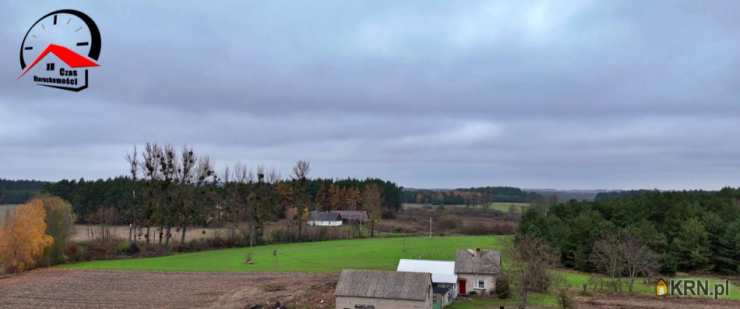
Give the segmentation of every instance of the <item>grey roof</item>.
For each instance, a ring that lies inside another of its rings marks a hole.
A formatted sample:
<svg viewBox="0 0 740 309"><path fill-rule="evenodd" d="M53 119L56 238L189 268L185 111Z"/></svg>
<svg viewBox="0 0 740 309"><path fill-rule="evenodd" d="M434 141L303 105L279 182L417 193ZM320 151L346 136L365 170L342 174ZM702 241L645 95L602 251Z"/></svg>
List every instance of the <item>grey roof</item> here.
<svg viewBox="0 0 740 309"><path fill-rule="evenodd" d="M360 221L366 221L368 220L368 216L366 211L341 210L337 210L333 212L335 212L339 214L343 220Z"/></svg>
<svg viewBox="0 0 740 309"><path fill-rule="evenodd" d="M390 299L413 300L417 300L422 301L426 300L431 288L431 273L401 272L361 270L343 270L340 276L335 292L336 296L378 298Z"/></svg>
<svg viewBox="0 0 740 309"><path fill-rule="evenodd" d="M462 273L467 274L498 274L500 271L500 261L501 259L500 252L491 250L483 250L477 251L474 249L468 249L464 250L458 250L455 262L455 273L458 274Z"/></svg>
<svg viewBox="0 0 740 309"><path fill-rule="evenodd" d="M433 288L433 293L436 294L445 294L449 292L452 288L451 286L447 285L434 285Z"/></svg>
<svg viewBox="0 0 740 309"><path fill-rule="evenodd" d="M311 211L309 215L309 221L339 221L340 219L339 214L334 212L333 212Z"/></svg>

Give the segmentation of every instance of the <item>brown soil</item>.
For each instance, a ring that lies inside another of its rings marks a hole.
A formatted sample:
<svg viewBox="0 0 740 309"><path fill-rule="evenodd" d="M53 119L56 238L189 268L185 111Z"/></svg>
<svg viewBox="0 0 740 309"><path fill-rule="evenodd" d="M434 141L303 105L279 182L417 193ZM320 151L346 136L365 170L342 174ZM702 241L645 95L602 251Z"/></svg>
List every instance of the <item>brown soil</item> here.
<svg viewBox="0 0 740 309"><path fill-rule="evenodd" d="M337 278L337 274L281 273L180 273L43 269L0 280L0 308L198 308L248 308L256 304L274 304L278 301L292 306L314 308L332 308L334 303L334 288Z"/></svg>
<svg viewBox="0 0 740 309"><path fill-rule="evenodd" d="M740 302L736 301L692 298L661 298L646 296L618 296L593 297L577 297L576 300L579 309L611 309L634 308L686 309L733 309L740 308Z"/></svg>

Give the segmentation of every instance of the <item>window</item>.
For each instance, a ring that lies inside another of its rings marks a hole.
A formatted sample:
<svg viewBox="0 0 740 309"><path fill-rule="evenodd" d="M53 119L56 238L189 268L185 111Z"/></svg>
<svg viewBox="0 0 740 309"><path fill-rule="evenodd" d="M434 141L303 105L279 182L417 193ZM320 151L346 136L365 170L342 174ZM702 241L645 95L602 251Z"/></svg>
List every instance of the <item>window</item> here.
<svg viewBox="0 0 740 309"><path fill-rule="evenodd" d="M481 289L485 288L485 284L484 280L478 280L478 288L482 288Z"/></svg>

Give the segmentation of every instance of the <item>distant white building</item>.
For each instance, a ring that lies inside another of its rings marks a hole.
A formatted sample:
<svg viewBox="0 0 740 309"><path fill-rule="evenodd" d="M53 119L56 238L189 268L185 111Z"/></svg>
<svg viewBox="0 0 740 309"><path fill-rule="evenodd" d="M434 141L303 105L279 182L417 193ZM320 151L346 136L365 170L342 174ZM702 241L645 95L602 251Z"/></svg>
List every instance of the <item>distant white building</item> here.
<svg viewBox="0 0 740 309"><path fill-rule="evenodd" d="M341 216L335 212L329 212L313 211L309 213L309 218L307 224L311 226L341 226L343 223Z"/></svg>
<svg viewBox="0 0 740 309"><path fill-rule="evenodd" d="M401 259L398 264L397 271L408 272L431 273L435 307L439 304L439 308L444 307L457 297L458 293L457 282L458 277L455 273L455 262L451 261L420 260L408 259Z"/></svg>

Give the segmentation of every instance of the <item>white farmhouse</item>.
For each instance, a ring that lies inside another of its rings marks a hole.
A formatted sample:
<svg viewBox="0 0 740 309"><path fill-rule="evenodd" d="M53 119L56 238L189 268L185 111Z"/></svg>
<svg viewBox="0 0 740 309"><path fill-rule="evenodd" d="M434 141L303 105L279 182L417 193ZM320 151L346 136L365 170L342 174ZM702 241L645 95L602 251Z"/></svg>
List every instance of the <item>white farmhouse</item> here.
<svg viewBox="0 0 740 309"><path fill-rule="evenodd" d="M458 250L455 263L455 273L458 277L458 289L460 295L477 294L481 295L488 294L494 291L496 278L500 274L501 268L501 257L500 252L491 250L482 250L478 248L474 249Z"/></svg>

